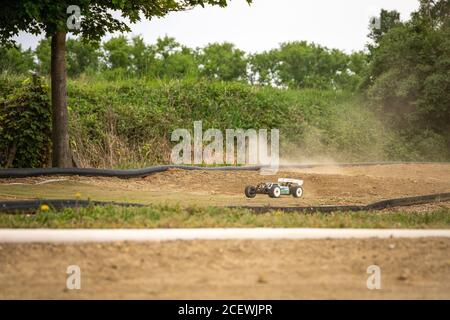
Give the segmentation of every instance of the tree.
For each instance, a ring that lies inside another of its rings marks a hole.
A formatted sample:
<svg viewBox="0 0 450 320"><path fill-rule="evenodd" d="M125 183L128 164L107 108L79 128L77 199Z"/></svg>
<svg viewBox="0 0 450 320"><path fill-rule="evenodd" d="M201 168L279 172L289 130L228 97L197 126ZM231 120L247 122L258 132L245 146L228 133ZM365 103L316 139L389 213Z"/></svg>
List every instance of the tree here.
<svg viewBox="0 0 450 320"><path fill-rule="evenodd" d="M175 52L171 54L161 61L160 62L158 76L168 78L184 78L189 77L193 78L197 77L198 73L198 65L193 50L186 47L182 46L180 51Z"/></svg>
<svg viewBox="0 0 450 320"><path fill-rule="evenodd" d="M412 19L403 23L397 23L395 27L388 30L379 40L378 45L372 53L369 70L366 81L368 95L371 99L391 121L395 126L400 128L412 135L430 131L446 138L450 149L450 39L450 5L448 0L439 1L421 1L421 5L418 11L412 14Z"/></svg>
<svg viewBox="0 0 450 320"><path fill-rule="evenodd" d="M249 79L252 84L267 85L279 85L281 84L278 73L279 67L278 50L271 50L260 53L254 54L249 58L250 72Z"/></svg>
<svg viewBox="0 0 450 320"><path fill-rule="evenodd" d="M103 47L105 51L105 56L108 66L112 69L121 69L127 71L131 69L132 47L129 45L128 40L125 36L121 35L122 36L114 37L104 43Z"/></svg>
<svg viewBox="0 0 450 320"><path fill-rule="evenodd" d="M325 47L304 41L298 42L299 41L282 43L280 47L272 54L277 62L269 64L275 67L277 76L281 85L293 88L309 88L332 89L353 89L359 80L359 76L357 73L362 71L362 64L357 64L356 56L352 57L337 49L329 49ZM274 70L269 72L273 74Z"/></svg>
<svg viewBox="0 0 450 320"><path fill-rule="evenodd" d="M0 73L4 73L21 74L33 69L34 67L33 52L29 49L23 51L20 45L16 47L12 47L0 46L0 56L2 57L0 61Z"/></svg>
<svg viewBox="0 0 450 320"><path fill-rule="evenodd" d="M336 49L329 49L325 47L304 41L298 42L299 41L282 43L279 48L264 52L252 55L249 60L250 70L249 78L252 83L256 83L262 85L271 85L295 88L313 88L341 90L353 90L357 88L367 68L367 54L363 52L355 52L350 55Z"/></svg>
<svg viewBox="0 0 450 320"><path fill-rule="evenodd" d="M195 77L198 73L198 66L194 50L186 47L177 42L174 38L166 36L162 38L158 38L154 47L155 58L152 75L153 75L159 78L176 78Z"/></svg>
<svg viewBox="0 0 450 320"><path fill-rule="evenodd" d="M98 49L98 44L95 42L87 42L80 39L71 39L67 39L66 48L66 53L67 73L69 77L75 77L89 69L96 69L98 68L100 53ZM35 50L35 54L38 60L37 67L38 74L46 75L50 75L51 63L51 38L45 38L40 40Z"/></svg>
<svg viewBox="0 0 450 320"><path fill-rule="evenodd" d="M157 41L155 45L155 52L158 58L167 59L170 55L180 51L181 49L181 44L176 41L174 37L170 37L166 35L162 38L158 37Z"/></svg>
<svg viewBox="0 0 450 320"><path fill-rule="evenodd" d="M51 39L47 38L45 38L40 40L35 50L35 54L37 58L37 70L39 74L44 75L50 75L51 61Z"/></svg>
<svg viewBox="0 0 450 320"><path fill-rule="evenodd" d="M66 62L65 58L66 46L66 36L68 32L81 35L85 39L98 41L108 32L118 32L131 31L124 19L113 18L112 11L119 11L122 17L133 23L137 22L143 17L150 19L154 17L161 17L173 11L182 11L196 6L215 5L223 7L227 5L227 0L161 0L157 1L149 0L115 0L111 1L93 0L8 0L2 2L2 9L0 13L0 43L13 43L12 37L23 31L35 34L45 33L47 37L51 38L51 86L52 108L52 165L56 167L72 167L72 160L69 143L66 77ZM81 14L80 20L76 19L77 12ZM247 0L250 4L251 0Z"/></svg>
<svg viewBox="0 0 450 320"><path fill-rule="evenodd" d="M389 11L382 9L380 12L379 20L377 24L376 21L371 21L369 27L369 33L368 37L374 41L374 45L369 45L369 49L371 49L375 46L376 47L379 43L384 34L385 34L391 29L396 26L400 24L400 12L393 10L394 11Z"/></svg>
<svg viewBox="0 0 450 320"><path fill-rule="evenodd" d="M132 61L134 72L137 76L146 76L149 74L150 70L155 64L155 54L154 50L151 46L147 46L144 42L142 36L137 36L132 38L131 53L132 57Z"/></svg>
<svg viewBox="0 0 450 320"><path fill-rule="evenodd" d="M226 43L220 44L216 43L210 44L204 48L199 58L202 65L202 74L208 77L225 81L238 80L246 79L246 72L247 62L245 56L245 52L239 49L235 48L233 44L225 42Z"/></svg>
<svg viewBox="0 0 450 320"><path fill-rule="evenodd" d="M81 39L67 39L67 52L66 56L67 66L67 72L69 77L76 77L88 70L94 71L98 69L99 63L100 51L99 53L98 43L92 42L86 42Z"/></svg>

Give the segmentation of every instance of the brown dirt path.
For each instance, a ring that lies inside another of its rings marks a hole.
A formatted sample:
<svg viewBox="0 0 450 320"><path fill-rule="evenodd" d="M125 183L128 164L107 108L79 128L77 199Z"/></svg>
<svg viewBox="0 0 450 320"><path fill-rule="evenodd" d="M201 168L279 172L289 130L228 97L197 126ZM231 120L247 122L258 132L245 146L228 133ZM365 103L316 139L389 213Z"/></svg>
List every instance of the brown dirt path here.
<svg viewBox="0 0 450 320"><path fill-rule="evenodd" d="M388 198L446 192L450 192L450 164L413 164L409 165L385 165L358 167L326 167L281 171L273 176L262 176L257 172L229 171L195 171L173 170L138 179L101 178L83 177L45 177L21 179L0 179L0 199L55 198L74 198L76 193L80 193L83 199L89 198L97 200L130 201L145 203L164 202L203 205L275 205L282 206L334 204L363 204ZM280 177L299 178L305 181L303 198L299 200L291 197L283 197L279 199L271 199L262 194L251 200L245 198L243 191L246 185L251 185L263 181L275 181ZM45 184L35 184L52 179L64 179L66 180Z"/></svg>
<svg viewBox="0 0 450 320"><path fill-rule="evenodd" d="M133 243L62 245L31 244L23 245L0 245L0 298L77 299L93 298L182 299L400 299L450 299L450 239L430 239L304 240L280 241L181 241L157 243ZM81 290L69 290L65 287L67 265L79 264L81 271ZM381 290L368 290L366 284L368 276L367 267L371 265L378 265L381 269Z"/></svg>

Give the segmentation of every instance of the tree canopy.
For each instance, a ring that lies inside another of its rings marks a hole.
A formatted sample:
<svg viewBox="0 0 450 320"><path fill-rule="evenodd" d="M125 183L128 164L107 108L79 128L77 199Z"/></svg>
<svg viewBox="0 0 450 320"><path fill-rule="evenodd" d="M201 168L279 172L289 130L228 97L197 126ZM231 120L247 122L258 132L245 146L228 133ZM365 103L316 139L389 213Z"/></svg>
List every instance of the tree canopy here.
<svg viewBox="0 0 450 320"><path fill-rule="evenodd" d="M408 126L414 121L419 127L441 132L450 132L450 10L450 1L441 0L434 2L422 2L419 10L413 14L411 20L404 22L397 22L379 37L375 38L370 66L368 74L368 95L382 107L384 112L391 113L397 120L397 124ZM390 15L396 17L395 13Z"/></svg>

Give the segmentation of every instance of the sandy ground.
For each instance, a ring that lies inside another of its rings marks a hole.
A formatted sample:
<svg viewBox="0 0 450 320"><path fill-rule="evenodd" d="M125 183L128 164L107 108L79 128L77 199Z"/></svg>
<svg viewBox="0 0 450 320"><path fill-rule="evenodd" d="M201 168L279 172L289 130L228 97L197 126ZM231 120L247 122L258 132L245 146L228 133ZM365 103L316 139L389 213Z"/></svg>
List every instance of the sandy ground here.
<svg viewBox="0 0 450 320"><path fill-rule="evenodd" d="M21 179L0 179L0 199L55 198L73 198L78 192L83 199L123 201L146 203L162 202L203 205L275 205L282 206L336 204L364 204L388 198L419 195L443 192L450 192L450 164L414 164L409 165L385 165L358 167L326 167L281 171L272 176L262 176L259 172L219 171L194 171L172 170L137 179L77 177L45 177ZM283 197L279 199L271 199L263 194L253 199L246 199L243 192L246 185L253 185L263 181L275 181L280 177L299 178L305 181L303 198Z"/></svg>
<svg viewBox="0 0 450 320"><path fill-rule="evenodd" d="M40 244L0 245L0 298L77 299L93 298L198 299L333 299L341 298L358 299L450 299L450 240L442 238L425 239L309 240L251 241L181 241L166 242L60 245ZM69 265L78 265L81 269L81 290L67 290L66 285L66 270ZM381 290L367 290L367 268L371 265L378 265L381 269Z"/></svg>

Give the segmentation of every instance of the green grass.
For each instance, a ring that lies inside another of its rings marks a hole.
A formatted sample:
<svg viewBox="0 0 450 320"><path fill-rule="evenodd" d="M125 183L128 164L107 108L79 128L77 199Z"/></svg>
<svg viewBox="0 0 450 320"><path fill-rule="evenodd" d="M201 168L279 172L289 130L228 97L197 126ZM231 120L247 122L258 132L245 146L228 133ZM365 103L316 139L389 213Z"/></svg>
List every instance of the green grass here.
<svg viewBox="0 0 450 320"><path fill-rule="evenodd" d="M444 208L424 213L395 211L339 212L329 214L321 213L310 214L273 212L264 214L257 214L245 209L229 209L214 207L185 207L169 205L153 205L142 208L102 207L91 207L75 209L66 209L58 212L54 211L42 212L35 214L0 214L0 228L193 228L216 227L276 227L299 228L418 228L422 229L443 228L450 228L450 208Z"/></svg>

